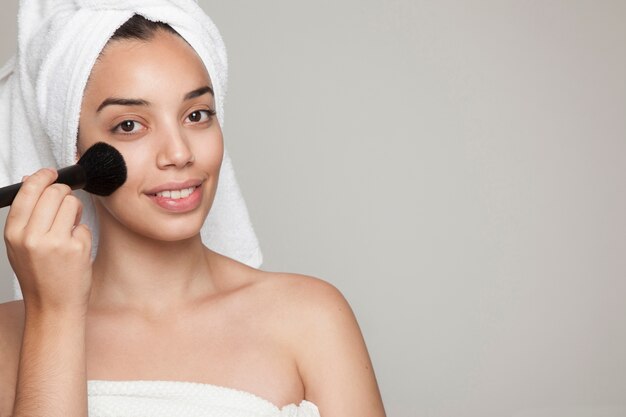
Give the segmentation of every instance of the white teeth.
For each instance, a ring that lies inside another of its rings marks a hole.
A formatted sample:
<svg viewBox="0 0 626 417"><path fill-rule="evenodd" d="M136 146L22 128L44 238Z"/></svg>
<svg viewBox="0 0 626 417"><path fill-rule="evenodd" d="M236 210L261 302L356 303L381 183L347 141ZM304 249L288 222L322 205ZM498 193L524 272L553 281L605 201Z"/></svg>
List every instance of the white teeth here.
<svg viewBox="0 0 626 417"><path fill-rule="evenodd" d="M197 187L190 187L185 189L177 190L169 190L160 192L156 194L158 196L167 198L176 199L185 198L192 194L194 190Z"/></svg>

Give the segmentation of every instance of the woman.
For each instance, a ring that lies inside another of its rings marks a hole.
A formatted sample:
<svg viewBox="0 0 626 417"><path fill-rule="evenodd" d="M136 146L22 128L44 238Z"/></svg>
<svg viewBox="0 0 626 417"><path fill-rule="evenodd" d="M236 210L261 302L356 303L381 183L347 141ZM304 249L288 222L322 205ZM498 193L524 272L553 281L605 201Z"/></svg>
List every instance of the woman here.
<svg viewBox="0 0 626 417"><path fill-rule="evenodd" d="M54 184L56 170L42 169L24 178L24 184L9 212L4 233L8 255L25 299L0 305L0 362L0 416L173 415L219 415L384 416L383 406L365 344L348 303L336 288L320 279L296 274L261 271L206 247L200 233L215 199L224 149L212 76L194 48L171 27L135 15L114 33L93 65L83 94L78 124L77 157L97 141L105 141L119 150L127 162L128 181L109 197L93 197L99 229L97 256L91 262L92 234L89 227L80 223L83 204L66 185Z"/></svg>

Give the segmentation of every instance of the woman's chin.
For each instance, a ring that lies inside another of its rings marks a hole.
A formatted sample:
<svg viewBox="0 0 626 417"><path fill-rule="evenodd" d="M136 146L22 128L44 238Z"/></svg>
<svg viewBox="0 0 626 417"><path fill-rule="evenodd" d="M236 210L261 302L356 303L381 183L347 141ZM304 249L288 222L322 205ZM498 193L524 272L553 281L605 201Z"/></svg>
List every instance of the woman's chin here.
<svg viewBox="0 0 626 417"><path fill-rule="evenodd" d="M174 229L165 227L157 231L153 229L149 230L145 230L144 233L140 233L152 239L167 242L185 241L199 236L200 232L200 226L195 227L191 227L183 229L179 228Z"/></svg>
<svg viewBox="0 0 626 417"><path fill-rule="evenodd" d="M208 210L203 210L202 206L190 212L174 215L158 211L146 210L146 206L133 208L100 204L97 208L101 227L116 229L122 236L127 233L143 236L149 239L168 242L184 241L198 236L208 214ZM137 213L144 214L138 217Z"/></svg>

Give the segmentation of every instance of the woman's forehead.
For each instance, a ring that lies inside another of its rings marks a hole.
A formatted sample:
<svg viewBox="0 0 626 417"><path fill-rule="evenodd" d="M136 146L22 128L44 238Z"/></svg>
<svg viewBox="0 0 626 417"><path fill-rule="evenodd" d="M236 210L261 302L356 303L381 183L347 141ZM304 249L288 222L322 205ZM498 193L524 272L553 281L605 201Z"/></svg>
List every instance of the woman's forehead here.
<svg viewBox="0 0 626 417"><path fill-rule="evenodd" d="M111 42L106 46L92 70L87 87L86 95L90 90L101 93L121 91L154 92L179 89L187 91L205 85L212 87L210 77L201 59L192 47L183 39L176 35L162 31L157 31L151 40L124 39Z"/></svg>

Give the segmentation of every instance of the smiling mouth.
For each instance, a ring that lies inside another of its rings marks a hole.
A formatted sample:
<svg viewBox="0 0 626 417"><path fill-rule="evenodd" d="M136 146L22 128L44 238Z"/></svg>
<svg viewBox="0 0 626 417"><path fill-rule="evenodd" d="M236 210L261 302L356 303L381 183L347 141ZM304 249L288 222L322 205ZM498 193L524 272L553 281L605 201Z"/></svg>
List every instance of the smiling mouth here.
<svg viewBox="0 0 626 417"><path fill-rule="evenodd" d="M177 190L165 190L157 193L149 194L155 197L160 197L172 199L177 199L186 198L193 193L193 191L200 186L193 186L191 187L185 188Z"/></svg>

